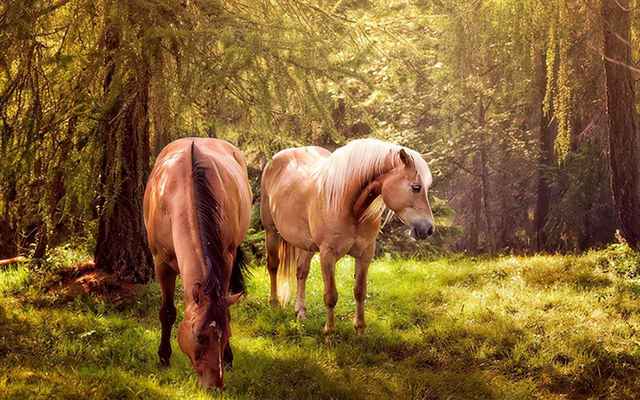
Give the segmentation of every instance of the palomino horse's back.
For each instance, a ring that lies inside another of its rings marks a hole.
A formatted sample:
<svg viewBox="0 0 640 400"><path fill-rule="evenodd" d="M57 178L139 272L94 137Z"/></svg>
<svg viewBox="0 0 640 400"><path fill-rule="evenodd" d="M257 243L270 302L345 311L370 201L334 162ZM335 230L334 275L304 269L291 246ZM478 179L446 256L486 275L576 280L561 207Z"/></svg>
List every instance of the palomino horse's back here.
<svg viewBox="0 0 640 400"><path fill-rule="evenodd" d="M306 225L306 210L313 199L311 192L314 184L314 175L320 165L326 161L331 153L326 149L315 146L308 146L283 150L276 154L264 169L261 181L261 220L265 227L275 228L275 221L285 220L293 222L279 227L279 231L286 241L300 248L306 248L313 246L308 229L298 229ZM287 203L286 207L278 206Z"/></svg>

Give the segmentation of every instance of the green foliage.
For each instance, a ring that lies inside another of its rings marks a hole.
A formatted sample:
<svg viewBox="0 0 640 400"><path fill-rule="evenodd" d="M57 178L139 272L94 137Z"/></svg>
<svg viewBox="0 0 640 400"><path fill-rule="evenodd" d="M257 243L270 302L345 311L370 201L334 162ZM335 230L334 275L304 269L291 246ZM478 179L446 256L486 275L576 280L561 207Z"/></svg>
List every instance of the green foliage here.
<svg viewBox="0 0 640 400"><path fill-rule="evenodd" d="M9 296L18 291L25 289L25 285L29 280L29 268L24 265L11 265L3 267L2 273L0 273L0 295L5 296Z"/></svg>
<svg viewBox="0 0 640 400"><path fill-rule="evenodd" d="M629 247L626 243L625 242L612 244L602 251L598 252L597 263L600 268L605 271L612 271L623 277L634 279L640 278L640 253Z"/></svg>
<svg viewBox="0 0 640 400"><path fill-rule="evenodd" d="M149 126L152 159L168 141L185 136L217 136L237 144L244 151L254 179L274 152L287 147L314 144L332 149L355 137L374 136L404 144L424 153L436 177L432 191L456 212L452 221L445 223L457 232L445 246L474 252L525 251L536 245L532 211L540 194L535 179L544 175L550 179L550 248L568 251L598 246L611 240L617 222L611 217L608 181L606 142L592 139L607 136L603 115L602 26L598 2L522 0L478 1L331 1L313 2L294 0L257 1L250 7L238 0L97 3L81 0L56 2L11 0L0 5L0 128L0 256L31 252L43 258L43 250L80 237L94 237L98 207L106 188L99 186L103 144L100 140L106 114L131 77L148 77L148 107L139 120ZM122 32L122 42L115 54L104 53L105 20ZM555 153L548 162L540 158L542 123L550 129ZM110 59L126 67L112 78L112 90L105 95L103 85ZM638 17L634 11L632 37L637 37Z"/></svg>

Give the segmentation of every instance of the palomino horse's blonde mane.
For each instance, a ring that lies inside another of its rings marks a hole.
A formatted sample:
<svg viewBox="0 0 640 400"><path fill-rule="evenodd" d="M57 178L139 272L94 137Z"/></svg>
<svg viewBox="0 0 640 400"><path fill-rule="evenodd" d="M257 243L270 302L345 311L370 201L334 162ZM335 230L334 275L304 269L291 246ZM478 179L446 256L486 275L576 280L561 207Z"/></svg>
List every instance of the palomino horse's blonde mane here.
<svg viewBox="0 0 640 400"><path fill-rule="evenodd" d="M424 187L428 188L432 182L432 176L427 164L419 153L409 148L375 139L358 139L351 142L335 151L321 164L316 172L322 192L326 199L326 203L330 210L338 211L352 204L344 204L350 200L345 197L356 190L360 189L374 178L385 172L385 166L390 158L392 168L401 163L399 153L402 148L412 159ZM380 217L386 208L381 196L378 196L363 213L359 220L362 221Z"/></svg>

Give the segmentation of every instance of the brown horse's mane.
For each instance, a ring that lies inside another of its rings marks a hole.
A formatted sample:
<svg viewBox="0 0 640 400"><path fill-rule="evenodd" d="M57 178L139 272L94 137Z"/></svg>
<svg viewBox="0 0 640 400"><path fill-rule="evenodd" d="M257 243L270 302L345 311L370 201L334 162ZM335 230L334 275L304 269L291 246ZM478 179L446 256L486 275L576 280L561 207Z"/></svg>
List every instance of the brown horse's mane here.
<svg viewBox="0 0 640 400"><path fill-rule="evenodd" d="M411 157L423 183L427 187L431 184L432 178L431 173L427 164L419 153L414 150L396 144L370 138L352 141L332 153L316 172L323 195L330 210L336 211L352 205L346 203L348 194L354 191L363 189L371 180L390 169L400 165L399 151L403 149ZM379 195L363 214L361 220L376 218L381 216L385 209L384 203Z"/></svg>
<svg viewBox="0 0 640 400"><path fill-rule="evenodd" d="M193 197L195 204L197 222L204 264L204 280L201 284L205 295L209 297L207 316L203 323L208 324L214 321L222 328L226 327L227 314L225 307L225 297L223 287L223 279L225 260L220 226L222 221L220 204L207 180L207 166L198 156L199 151L193 141L191 147L191 157Z"/></svg>

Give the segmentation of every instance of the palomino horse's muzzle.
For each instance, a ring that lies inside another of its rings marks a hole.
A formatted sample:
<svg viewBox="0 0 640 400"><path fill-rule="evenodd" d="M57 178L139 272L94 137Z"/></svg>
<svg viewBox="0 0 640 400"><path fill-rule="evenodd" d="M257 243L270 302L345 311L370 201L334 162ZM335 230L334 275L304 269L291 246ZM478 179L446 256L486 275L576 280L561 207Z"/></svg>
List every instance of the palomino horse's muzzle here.
<svg viewBox="0 0 640 400"><path fill-rule="evenodd" d="M432 221L428 219L423 219L412 223L411 230L411 234L414 238L418 240L422 240L427 238L433 234L434 230L434 226Z"/></svg>

